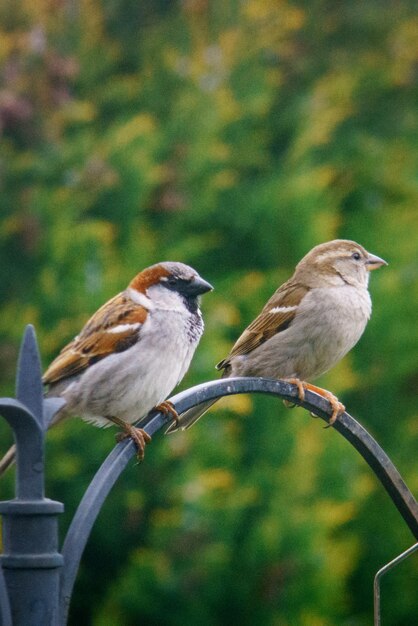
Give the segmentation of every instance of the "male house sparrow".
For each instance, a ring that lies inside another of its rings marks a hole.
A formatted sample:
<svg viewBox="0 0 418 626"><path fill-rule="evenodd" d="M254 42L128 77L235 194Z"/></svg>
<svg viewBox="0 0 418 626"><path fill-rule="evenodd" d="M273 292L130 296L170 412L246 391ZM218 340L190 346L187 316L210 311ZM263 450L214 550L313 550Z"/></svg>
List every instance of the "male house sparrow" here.
<svg viewBox="0 0 418 626"><path fill-rule="evenodd" d="M194 269L182 263L162 262L147 268L134 277L126 289L107 302L93 315L80 332L60 353L44 373L43 382L49 386L47 396L61 397L67 402L53 419L53 424L70 415L76 415L98 426L108 426L113 423L121 427L125 436L131 436L137 445L139 458L143 457L145 444L151 439L146 432L131 425L155 407L176 416L174 409L164 400L185 375L202 334L204 326L199 306L199 295L211 290L212 286L200 277ZM0 463L0 475L15 458L11 449Z"/></svg>
<svg viewBox="0 0 418 626"><path fill-rule="evenodd" d="M310 389L327 398L331 403L333 412L328 424L333 424L338 416L346 408L329 392L303 381L317 377L329 370L357 343L365 328L371 313L371 299L368 291L369 271L387 264L384 260L368 252L359 244L346 240L335 240L314 247L298 264L292 277L278 288L257 317L240 336L228 356L217 365L217 369L222 371L222 377L258 377L286 379L297 384L300 401L304 400L304 389ZM169 432L190 427L217 400L212 400L188 410L169 428Z"/></svg>

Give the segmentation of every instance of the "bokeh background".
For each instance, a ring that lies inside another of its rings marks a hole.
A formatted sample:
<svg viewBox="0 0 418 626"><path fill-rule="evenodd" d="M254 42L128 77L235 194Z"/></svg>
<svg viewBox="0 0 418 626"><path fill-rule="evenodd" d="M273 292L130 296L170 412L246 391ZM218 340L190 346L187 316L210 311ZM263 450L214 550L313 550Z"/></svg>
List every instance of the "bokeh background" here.
<svg viewBox="0 0 418 626"><path fill-rule="evenodd" d="M418 117L418 14L415 0L2 0L0 7L0 379L2 396L12 394L18 346L26 322L36 324L44 367L102 302L124 288L134 273L159 260L179 260L190 264L217 287L203 302L206 331L183 387L215 378L214 366L297 262L315 244L338 237L355 239L391 264L370 277L374 314L360 343L342 363L318 382L335 392L389 453L413 492L418 494ZM132 462L108 498L88 544L75 592L70 624L102 626L161 625L365 626L372 624L372 583L375 570L413 543L412 535L367 465L339 435L301 409L287 410L276 399L239 397L223 402L188 433L155 437L140 468ZM114 443L113 430L101 431L74 419L48 435L48 496L65 502L63 534L89 481ZM418 560L415 555L383 581L384 626L410 626L418 621ZM1 498L12 495L13 471L0 483ZM1 452L12 442L8 429L1 423Z"/></svg>

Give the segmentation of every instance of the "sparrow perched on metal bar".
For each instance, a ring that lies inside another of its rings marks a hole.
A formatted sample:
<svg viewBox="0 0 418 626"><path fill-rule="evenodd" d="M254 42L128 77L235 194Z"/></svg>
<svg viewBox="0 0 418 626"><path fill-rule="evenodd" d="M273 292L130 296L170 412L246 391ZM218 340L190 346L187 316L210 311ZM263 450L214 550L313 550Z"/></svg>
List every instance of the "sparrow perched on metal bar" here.
<svg viewBox="0 0 418 626"><path fill-rule="evenodd" d="M162 262L143 270L130 283L126 289L107 302L93 315L80 332L60 353L44 373L43 382L48 386L47 397L62 397L67 402L54 418L51 425L68 416L76 415L98 426L118 425L122 430L121 438L132 437L138 449L138 458L143 459L145 445L151 438L145 431L132 425L154 408L178 417L175 410L165 399L186 374L204 327L199 305L199 296L213 288L194 269L182 263ZM12 448L0 463L0 475L15 458Z"/></svg>
<svg viewBox="0 0 418 626"><path fill-rule="evenodd" d="M285 379L298 385L299 400L303 401L305 388L318 393L329 400L333 411L328 424L332 425L345 408L332 393L305 382L308 379L316 378L330 369L356 344L365 329L371 313L371 300L368 290L369 272L387 264L384 260L368 252L359 244L346 240L335 240L314 247L298 264L292 277L277 289L255 320L249 325L236 342L228 356L217 365L223 377L257 377ZM169 428L169 432L191 427L216 400L212 400L197 406L187 411Z"/></svg>

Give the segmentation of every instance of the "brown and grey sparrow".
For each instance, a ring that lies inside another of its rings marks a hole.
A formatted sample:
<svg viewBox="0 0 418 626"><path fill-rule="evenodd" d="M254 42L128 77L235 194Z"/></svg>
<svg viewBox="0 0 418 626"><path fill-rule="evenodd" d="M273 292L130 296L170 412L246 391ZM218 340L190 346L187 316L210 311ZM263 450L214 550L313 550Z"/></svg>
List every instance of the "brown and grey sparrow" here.
<svg viewBox="0 0 418 626"><path fill-rule="evenodd" d="M51 425L68 416L76 415L98 426L117 425L122 428L122 436L132 437L138 447L138 457L143 458L145 444L151 439L146 432L132 425L155 407L176 417L175 411L165 400L175 386L181 381L188 369L204 327L199 305L199 295L211 290L212 286L200 277L194 269L182 263L162 262L143 270L130 283L127 288L103 305L91 318L76 337L63 349L44 374L43 381L48 387L47 396L64 398L65 404L54 418ZM14 453L12 448L0 463L0 475L13 460Z"/></svg>
<svg viewBox="0 0 418 626"><path fill-rule="evenodd" d="M333 424L345 408L334 395L305 381L319 376L334 366L359 340L371 315L371 299L368 291L369 271L387 264L384 260L368 252L359 244L346 240L335 240L314 247L298 264L292 277L275 292L256 319L249 325L236 342L228 356L217 365L223 377L260 377L285 379L297 384L300 402L304 400L304 390L309 389L327 398L331 403L333 412L328 424ZM209 401L187 411L168 430L188 429L216 401Z"/></svg>

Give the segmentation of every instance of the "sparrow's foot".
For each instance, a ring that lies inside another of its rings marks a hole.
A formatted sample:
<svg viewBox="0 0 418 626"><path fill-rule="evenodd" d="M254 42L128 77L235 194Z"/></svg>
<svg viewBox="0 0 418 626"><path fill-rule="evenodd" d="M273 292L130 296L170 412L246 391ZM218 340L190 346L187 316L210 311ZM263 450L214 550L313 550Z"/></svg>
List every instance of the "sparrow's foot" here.
<svg viewBox="0 0 418 626"><path fill-rule="evenodd" d="M345 406L338 400L336 396L329 391L306 382L295 378L287 379L290 382L297 385L298 391L298 397L300 402L303 402L305 398L305 390L312 391L325 398L330 402L333 411L328 423L327 428L333 425L338 417L345 411ZM317 417L315 415L311 413L312 417Z"/></svg>
<svg viewBox="0 0 418 626"><path fill-rule="evenodd" d="M303 402L305 398L305 390L307 383L304 382L297 378L289 378L284 380L286 380L286 381L296 385L298 390L298 398L300 402Z"/></svg>
<svg viewBox="0 0 418 626"><path fill-rule="evenodd" d="M165 401L155 406L155 410L162 412L166 417L170 416L176 423L172 426L175 428L179 427L180 420L179 416L173 404L169 401Z"/></svg>
<svg viewBox="0 0 418 626"><path fill-rule="evenodd" d="M346 407L340 402L336 396L329 391L311 384L305 382L305 388L314 392L318 394L327 399L330 403L333 411L328 423L327 428L333 425L338 417L344 413Z"/></svg>
<svg viewBox="0 0 418 626"><path fill-rule="evenodd" d="M138 461L142 461L144 458L146 444L150 442L152 438L146 431L141 428L136 427L121 419L116 417L106 417L111 421L122 428L122 432L116 434L116 441L120 442L129 437L134 443L137 449L137 457Z"/></svg>

